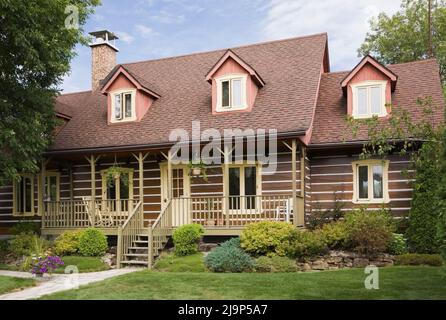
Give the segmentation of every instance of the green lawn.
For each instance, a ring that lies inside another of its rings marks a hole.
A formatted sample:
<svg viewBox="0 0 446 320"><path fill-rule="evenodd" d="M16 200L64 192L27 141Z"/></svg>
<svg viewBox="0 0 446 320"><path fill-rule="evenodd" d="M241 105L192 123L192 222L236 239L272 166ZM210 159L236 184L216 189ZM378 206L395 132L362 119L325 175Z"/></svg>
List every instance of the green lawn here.
<svg viewBox="0 0 446 320"><path fill-rule="evenodd" d="M368 290L364 288L364 269L356 269L308 273L269 273L219 274L207 272L197 273L176 273L143 271L125 275L89 285L76 290L67 291L44 297L44 299L190 299L325 299L446 299L446 267L389 267L380 269L380 290Z"/></svg>
<svg viewBox="0 0 446 320"><path fill-rule="evenodd" d="M54 273L65 273L65 268L68 266L77 266L79 273L92 272L102 271L110 269L108 265L102 262L101 258L95 257L70 256L69 256L62 257L63 262L64 260L65 265L55 271Z"/></svg>
<svg viewBox="0 0 446 320"><path fill-rule="evenodd" d="M35 285L35 281L31 279L27 279L17 278L5 276L0 276L0 294L4 294L8 292L18 290Z"/></svg>

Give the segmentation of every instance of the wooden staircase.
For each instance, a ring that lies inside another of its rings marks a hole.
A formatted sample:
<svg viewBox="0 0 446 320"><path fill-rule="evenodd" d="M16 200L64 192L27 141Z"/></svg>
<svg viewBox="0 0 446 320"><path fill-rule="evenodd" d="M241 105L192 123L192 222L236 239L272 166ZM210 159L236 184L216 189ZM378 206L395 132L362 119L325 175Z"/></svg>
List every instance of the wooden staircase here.
<svg viewBox="0 0 446 320"><path fill-rule="evenodd" d="M144 216L141 203L139 203L122 227L119 227L118 232L117 265L119 269L123 266L145 266L150 268L154 265L154 260L158 257L168 241L172 231L171 216L171 204L170 200L166 207L161 213L153 224L145 227L144 224Z"/></svg>

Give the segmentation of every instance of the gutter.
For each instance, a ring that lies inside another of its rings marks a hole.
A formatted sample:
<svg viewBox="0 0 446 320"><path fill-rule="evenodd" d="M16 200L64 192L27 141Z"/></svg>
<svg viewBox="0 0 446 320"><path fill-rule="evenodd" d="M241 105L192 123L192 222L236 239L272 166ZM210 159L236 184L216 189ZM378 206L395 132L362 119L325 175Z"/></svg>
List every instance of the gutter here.
<svg viewBox="0 0 446 320"><path fill-rule="evenodd" d="M87 148L71 149L66 149L50 150L43 153L44 156L57 155L65 155L83 153L90 153L113 152L124 152L133 151L152 150L156 150L169 148L178 143L176 142L165 142L163 143L144 144L138 145L112 146L100 147ZM300 137L306 135L306 130L297 130L299 131L294 131L277 133L277 137L282 139ZM178 144L191 144L198 143L201 141L193 140L189 140L189 141ZM231 138L238 138L242 137L248 139L252 139L256 136L234 136ZM222 143L224 139L213 140Z"/></svg>

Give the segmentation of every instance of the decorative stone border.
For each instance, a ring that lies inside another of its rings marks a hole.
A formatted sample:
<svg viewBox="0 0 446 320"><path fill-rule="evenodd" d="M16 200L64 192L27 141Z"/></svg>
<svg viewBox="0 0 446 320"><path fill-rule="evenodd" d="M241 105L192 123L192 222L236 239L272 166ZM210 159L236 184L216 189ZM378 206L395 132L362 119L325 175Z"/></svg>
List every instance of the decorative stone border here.
<svg viewBox="0 0 446 320"><path fill-rule="evenodd" d="M314 257L304 261L296 261L297 266L300 271L327 270L332 270L365 267L369 265L374 265L378 267L390 266L394 265L394 256L385 253L372 256L361 255L353 252L339 251L330 251L329 253L323 256Z"/></svg>

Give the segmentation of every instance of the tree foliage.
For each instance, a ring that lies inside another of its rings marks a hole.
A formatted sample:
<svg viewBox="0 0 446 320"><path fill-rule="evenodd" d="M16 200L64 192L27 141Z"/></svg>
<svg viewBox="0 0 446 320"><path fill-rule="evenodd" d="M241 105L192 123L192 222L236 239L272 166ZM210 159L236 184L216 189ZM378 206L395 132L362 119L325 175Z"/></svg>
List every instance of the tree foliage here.
<svg viewBox="0 0 446 320"><path fill-rule="evenodd" d="M364 42L358 50L360 56L370 54L384 64L391 64L400 63L429 58L429 35L428 12L428 0L404 0L399 11L391 16L381 13L370 21L370 30L366 35ZM440 65L440 71L443 84L446 84L446 8L444 0L432 1L431 29L432 39L432 48L433 56L437 58Z"/></svg>
<svg viewBox="0 0 446 320"><path fill-rule="evenodd" d="M75 54L73 49L77 43L86 43L82 28L93 8L99 4L99 0L29 0L25 1L3 0L0 3L0 181L7 179L17 179L19 173L23 171L32 172L37 170L37 163L43 151L49 146L56 121L54 115L54 100L63 77L69 70L69 63ZM67 28L65 23L71 12L66 8L71 5L77 7L79 28Z"/></svg>

